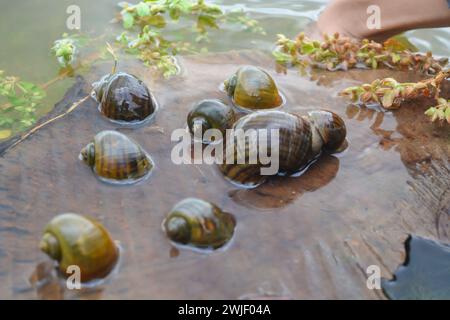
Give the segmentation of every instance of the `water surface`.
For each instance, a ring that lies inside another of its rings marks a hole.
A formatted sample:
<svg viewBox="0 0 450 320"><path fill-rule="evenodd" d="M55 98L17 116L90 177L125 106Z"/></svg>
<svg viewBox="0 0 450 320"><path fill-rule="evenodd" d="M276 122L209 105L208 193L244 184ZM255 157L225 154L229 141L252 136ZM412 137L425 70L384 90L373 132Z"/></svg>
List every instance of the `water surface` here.
<svg viewBox="0 0 450 320"><path fill-rule="evenodd" d="M381 291L367 289L365 269L373 264L379 266L383 277L391 279L394 271L405 259L404 241L413 234L448 243L450 234L448 213L450 208L449 127L432 125L423 113L430 101L419 101L392 113L358 107L338 97L338 92L347 86L381 77L394 76L401 81L419 80L418 74L386 71L317 72L312 78L300 76L296 70L289 70L287 74L276 74L273 60L266 54L272 47L276 32L293 36L316 18L325 1L248 1L244 6L237 1L222 1L226 8L243 7L269 31L267 37L229 32L219 32L213 50L230 52L180 58L184 75L169 81L155 79L138 61L126 60L119 67L140 77L152 89L161 107L153 123L138 129L123 128L101 117L94 101L88 100L69 116L48 126L3 155L0 162L0 298L180 298L236 299L241 298L359 298L380 299L386 298ZM335 111L345 120L348 130L349 149L342 154L322 157L301 177L276 177L254 190L240 189L226 181L215 166L201 165L178 166L167 160L175 143L169 140L173 130L186 127L186 114L195 102L208 98L219 98L229 102L219 88L222 81L244 64L260 65L272 74L286 97L285 111L303 113L312 109L323 108ZM1 38L6 44L0 52L1 68L36 82L44 82L58 74L58 65L47 49L64 30L65 10L68 4L79 3L84 13L83 32L118 34L121 28L107 23L115 12L114 1L63 1L58 2L43 0L30 3L2 3ZM123 249L122 264L111 280L94 290L75 292L64 291L57 280L37 284L36 279L49 272L48 260L37 247L44 226L55 214L73 212L94 216L104 224ZM179 201L188 197L198 197L212 201L236 217L237 227L234 238L226 250L207 254L182 250L176 256L160 225L169 210ZM79 161L78 154L98 131L119 129L141 144L155 162L156 168L149 179L132 186L112 186L99 181L88 167ZM43 115L71 88L56 110L61 111L89 93L91 83L110 71L111 63L102 61L83 73L83 78L65 80L52 87ZM449 29L410 31L414 43L421 49L448 56ZM229 51L232 49L251 49L246 51Z"/></svg>
<svg viewBox="0 0 450 320"><path fill-rule="evenodd" d="M45 0L37 1L3 2L1 6L0 21L0 38L2 45L0 52L0 70L4 70L9 74L21 77L24 80L42 84L57 76L60 67L50 52L53 42L61 37L62 33L71 31L66 29L66 7L74 4L81 7L81 31L93 37L105 35L105 40L113 41L123 30L120 25L109 23L118 12L116 0L100 0L95 2L84 0L65 0L61 1ZM259 49L268 51L272 49L278 33L293 37L305 28L311 21L315 21L327 2L322 0L311 0L307 1L291 0L276 1L272 0L254 0L250 1L232 0L210 1L220 5L227 11L236 10L243 10L260 23L267 33L265 36L248 33L235 26L227 26L219 31L212 32L212 43L207 46L210 51L225 51L233 49ZM435 55L450 56L450 28L412 31L407 33L413 43L422 51L432 50ZM57 82L49 88L47 97L37 111L37 116L42 116L53 108L54 104L62 98L65 92L74 82L73 78ZM185 34L185 24L171 26L173 37L178 38Z"/></svg>

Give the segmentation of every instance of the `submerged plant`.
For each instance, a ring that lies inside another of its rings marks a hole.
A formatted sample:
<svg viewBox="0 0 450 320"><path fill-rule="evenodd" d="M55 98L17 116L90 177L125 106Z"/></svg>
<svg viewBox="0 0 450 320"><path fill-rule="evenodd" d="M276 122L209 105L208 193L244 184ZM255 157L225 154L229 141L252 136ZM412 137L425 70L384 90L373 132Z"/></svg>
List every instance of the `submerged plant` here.
<svg viewBox="0 0 450 320"><path fill-rule="evenodd" d="M46 92L40 87L30 82L20 80L20 78L12 76L5 75L4 71L0 70L0 97L6 100L4 104L0 105L0 128L3 138L7 138L11 133L12 128L20 130L30 126L36 121L36 117L35 112L42 99L46 96Z"/></svg>
<svg viewBox="0 0 450 320"><path fill-rule="evenodd" d="M277 48L273 51L273 55L279 64L286 66L286 65L297 66L303 69L306 67L314 67L326 69L330 71L341 70L347 70L353 68L369 68L376 69L382 66L393 69L404 70L413 70L428 74L435 74L441 71L448 61L446 58L440 59L435 59L430 52L423 54L413 52L404 44L394 38L388 40L381 44L367 39L361 41L352 39L347 37L342 37L337 33L332 36L327 35L323 35L323 41L319 41L310 39L301 32L294 40L288 38L283 35L278 35Z"/></svg>
<svg viewBox="0 0 450 320"><path fill-rule="evenodd" d="M450 123L450 100L447 100L440 96L441 88L442 83L450 78L450 70L446 70L438 73L435 77L415 83L400 83L392 78L378 79L369 84L364 84L347 88L340 93L341 96L348 97L355 102L363 104L376 104L388 110L397 109L405 102L410 101L419 97L430 97L435 99L437 105L430 107L425 113L433 122L438 120Z"/></svg>
<svg viewBox="0 0 450 320"><path fill-rule="evenodd" d="M447 100L443 98L442 98L437 99L438 105L429 108L429 109L424 113L431 118L431 121L446 121L449 125L450 123L450 100Z"/></svg>
<svg viewBox="0 0 450 320"><path fill-rule="evenodd" d="M61 39L56 40L51 50L57 59L59 64L62 68L66 68L71 67L74 62L79 49L87 44L89 40L88 38L80 34L69 35L66 33L64 33Z"/></svg>
<svg viewBox="0 0 450 320"><path fill-rule="evenodd" d="M186 44L171 42L163 38L159 30L153 30L148 24L137 37L132 39L126 32L122 33L117 39L120 44L124 47L126 52L132 54L137 55L144 63L147 67L155 67L167 78L176 74L177 74L179 69L174 58L176 54L181 51L188 51L190 47Z"/></svg>
<svg viewBox="0 0 450 320"><path fill-rule="evenodd" d="M244 29L254 33L265 34L264 30L260 27L257 21L249 18L243 11L234 11L225 13L219 6L207 3L203 0L145 0L136 4L125 2L118 3L121 10L119 19L126 30L117 39L126 52L137 55L147 66L157 68L166 78L178 73L179 69L174 58L178 53L192 53L200 51L207 51L206 47L198 48L198 44L211 42L209 30L220 29L220 25L228 23L241 25ZM171 39L165 29L170 22L175 23L179 22L184 17L190 24L189 29L194 37L194 41L180 41Z"/></svg>

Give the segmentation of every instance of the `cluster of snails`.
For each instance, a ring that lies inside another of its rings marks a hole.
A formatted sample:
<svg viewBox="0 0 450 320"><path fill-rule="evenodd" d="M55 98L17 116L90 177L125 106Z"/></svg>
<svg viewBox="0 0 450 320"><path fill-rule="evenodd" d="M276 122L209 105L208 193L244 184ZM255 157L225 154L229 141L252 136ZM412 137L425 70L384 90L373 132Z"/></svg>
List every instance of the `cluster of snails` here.
<svg viewBox="0 0 450 320"><path fill-rule="evenodd" d="M224 83L224 88L236 109L218 100L204 100L194 106L187 116L188 127L194 138L198 132L202 136L208 129L215 129L223 133L228 129L279 129L279 142L268 139L270 144L279 143L280 157L278 174L293 174L303 169L323 152L339 152L345 145L346 128L342 118L329 111L311 111L305 117L277 110L285 101L271 76L265 71L257 67L247 66L241 68ZM119 250L106 229L97 221L81 215L67 213L54 217L46 227L39 248L57 262L61 274L66 275L67 266L76 265L81 269L81 280L85 282L105 277L118 264ZM188 197L174 206L162 223L163 230L173 243L199 249L218 249L229 243L235 233L236 221L232 214L225 212L210 202ZM154 166L152 159L139 144L118 131L101 131L81 150L80 157L100 179L108 182L134 183L148 176ZM157 103L147 86L136 77L122 72L113 72L95 83L92 96L98 101L100 112L113 121L121 123L141 123L153 117L157 109ZM259 173L264 164L258 162L254 164L223 164L219 168L228 179L241 185L254 187L262 183L266 178ZM244 144L243 150L239 150L236 143L234 148L226 148L234 156L239 151L248 152L248 144ZM249 113L240 118L235 109ZM232 135L229 139L237 139Z"/></svg>
<svg viewBox="0 0 450 320"><path fill-rule="evenodd" d="M226 159L238 159L238 153L242 153L246 160L250 158L252 152L257 153L257 161L240 163L236 161L230 163L224 162L219 168L226 178L236 184L247 187L256 187L265 181L269 175L262 174L261 169L268 166L260 161L259 149L253 151L252 139L246 139L241 145L238 140L240 136L236 133L238 128L244 131L252 129L257 130L262 128L267 130L263 133L269 147L278 146L278 171L273 174L291 175L298 173L307 167L324 151L331 153L340 152L345 146L346 128L342 118L329 111L319 110L309 112L305 117L280 111L263 111L250 114L239 119L233 126L235 130L230 139L235 140L231 148L227 148ZM276 140L272 140L271 129L278 129L278 135Z"/></svg>
<svg viewBox="0 0 450 320"><path fill-rule="evenodd" d="M279 169L275 174L295 174L304 169L324 151L330 153L341 152L346 146L346 128L343 120L336 114L330 111L322 110L312 111L304 116L289 113L277 109L283 104L283 98L271 76L265 71L257 67L247 66L241 68L224 83L224 88L237 110L249 113L235 121L238 117L230 106L216 100L205 100L194 106L188 115L187 121L190 132L193 136L202 135L208 129L215 129L223 132L227 129L233 129L232 134L225 143L231 142L232 147L226 148L227 152L222 159L238 159L238 153L242 153L246 161L242 163L224 161L219 167L224 176L232 182L241 186L250 187L255 187L266 181L267 175L261 175L261 169L265 166L259 161L252 163L248 161L251 152L250 148L253 141L248 139L240 146L236 140L240 137L237 128L244 131L266 129L266 140L269 146L279 145ZM279 129L278 141L271 141L270 129ZM258 153L255 158L260 158Z"/></svg>

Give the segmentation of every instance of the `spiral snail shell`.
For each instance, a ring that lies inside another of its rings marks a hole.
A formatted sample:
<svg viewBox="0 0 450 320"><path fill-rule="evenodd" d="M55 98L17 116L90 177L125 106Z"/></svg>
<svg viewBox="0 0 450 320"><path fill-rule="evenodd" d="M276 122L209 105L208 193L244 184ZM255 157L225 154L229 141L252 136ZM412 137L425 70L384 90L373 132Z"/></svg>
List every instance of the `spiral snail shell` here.
<svg viewBox="0 0 450 320"><path fill-rule="evenodd" d="M101 80L93 84L93 96L100 104L99 109L105 116L112 120L125 123L134 122L140 122L145 120L156 112L157 106L155 101L147 86L135 76L122 72L105 75Z"/></svg>
<svg viewBox="0 0 450 320"><path fill-rule="evenodd" d="M236 223L234 218L231 214L224 212L214 204L195 198L188 198L178 203L170 212L163 223L163 228L170 239L174 242L179 244L188 245L201 249L217 249L225 245L233 236Z"/></svg>
<svg viewBox="0 0 450 320"><path fill-rule="evenodd" d="M201 133L201 137L204 137L205 132L210 129L217 129L224 135L225 130L231 128L235 120L235 114L232 107L224 104L218 100L203 100L194 106L189 113L187 117L187 122L190 133L194 136ZM196 133L197 128L201 131ZM211 141L203 141L207 143Z"/></svg>
<svg viewBox="0 0 450 320"><path fill-rule="evenodd" d="M119 254L117 247L106 229L98 222L90 218L72 213L66 213L57 216L50 221L45 228L39 246L41 250L54 260L58 262L60 273L65 276L67 275L67 268L74 265L79 267L81 272L81 281L85 282L97 279L103 278L108 275L117 263Z"/></svg>
<svg viewBox="0 0 450 320"><path fill-rule="evenodd" d="M92 168L99 177L111 182L119 181L120 182L136 182L145 177L150 172L153 167L152 159L142 149L139 145L125 135L116 131L102 131L95 136L93 141L84 147L81 151L81 159Z"/></svg>
<svg viewBox="0 0 450 320"><path fill-rule="evenodd" d="M260 68L252 66L245 66L240 68L237 72L224 82L224 87L226 91L236 105L241 108L252 111L262 109L271 109L276 108L282 105L283 99L279 92L274 80L267 72Z"/></svg>
<svg viewBox="0 0 450 320"><path fill-rule="evenodd" d="M343 119L336 114L332 112L324 110L316 110L308 112L308 119L318 131L320 136L323 143L322 149L330 153L340 152L345 147L346 129Z"/></svg>
<svg viewBox="0 0 450 320"><path fill-rule="evenodd" d="M225 177L236 184L247 187L256 187L264 182L268 175L261 175L261 168L268 167L261 163L260 145L256 150L252 148L252 143L259 144L261 137L255 136L257 140L252 142L249 138L243 142L238 141L241 137L236 133L238 128L246 132L251 129L257 130L266 129L263 133L267 140L267 150L271 151L276 145L279 151L278 168L277 174L294 174L304 169L324 151L332 153L340 151L341 146L345 144L346 128L342 119L332 112L323 110L309 112L307 116L301 116L281 111L260 111L245 116L238 120L233 127L235 133L231 138L233 143L232 147L226 149L226 159L234 159L231 164L228 160L219 166ZM272 141L271 129L278 129L278 141ZM257 160L253 162L249 161L253 152L256 152ZM244 155L245 161L237 162L238 154Z"/></svg>

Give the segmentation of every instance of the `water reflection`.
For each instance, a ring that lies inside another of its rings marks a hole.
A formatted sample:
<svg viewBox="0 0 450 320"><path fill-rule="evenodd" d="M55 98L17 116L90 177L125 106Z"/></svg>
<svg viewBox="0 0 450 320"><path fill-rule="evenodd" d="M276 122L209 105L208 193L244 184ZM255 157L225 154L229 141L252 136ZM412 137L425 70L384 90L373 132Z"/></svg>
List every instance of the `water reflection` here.
<svg viewBox="0 0 450 320"><path fill-rule="evenodd" d="M103 289L101 286L91 287L83 287L79 290L69 290L66 286L66 281L59 276L53 263L49 261L45 261L37 264L35 269L31 275L29 281L31 288L35 290L38 298L46 300L80 299L79 298L96 300L102 298L102 293Z"/></svg>
<svg viewBox="0 0 450 320"><path fill-rule="evenodd" d="M238 204L248 207L262 210L273 211L274 208L281 208L288 205L301 197L306 192L312 192L325 186L335 178L339 169L339 159L331 155L323 155L316 162L311 165L307 171L298 177L288 177L276 176L272 177L262 185L255 189L243 189L233 190L229 192L229 197Z"/></svg>
<svg viewBox="0 0 450 320"><path fill-rule="evenodd" d="M377 149L398 152L401 160L412 179L408 181L412 193L416 202L415 206L419 215L425 212L434 218L435 224L435 231L438 238L445 241L450 241L450 196L449 192L450 188L449 150L448 138L450 134L450 126L433 123L423 114L427 107L433 104L432 100L424 98L404 104L400 109L393 112L378 111L362 106L348 105L346 109L346 118L361 122L369 122L372 133L378 138ZM442 94L447 97L450 95L448 81L443 89Z"/></svg>

